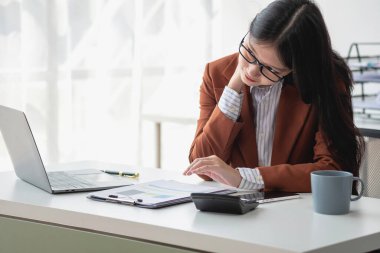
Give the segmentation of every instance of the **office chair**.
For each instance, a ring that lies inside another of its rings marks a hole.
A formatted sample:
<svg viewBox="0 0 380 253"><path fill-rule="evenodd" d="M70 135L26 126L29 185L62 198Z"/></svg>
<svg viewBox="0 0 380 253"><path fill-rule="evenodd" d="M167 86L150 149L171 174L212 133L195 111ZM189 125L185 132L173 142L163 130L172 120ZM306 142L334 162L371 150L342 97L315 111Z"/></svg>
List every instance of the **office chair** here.
<svg viewBox="0 0 380 253"><path fill-rule="evenodd" d="M364 196L369 197L380 198L380 157L379 153L380 147L380 130L372 129L360 128L360 133L364 136L366 144L366 149L363 158L359 173L360 177L365 183Z"/></svg>

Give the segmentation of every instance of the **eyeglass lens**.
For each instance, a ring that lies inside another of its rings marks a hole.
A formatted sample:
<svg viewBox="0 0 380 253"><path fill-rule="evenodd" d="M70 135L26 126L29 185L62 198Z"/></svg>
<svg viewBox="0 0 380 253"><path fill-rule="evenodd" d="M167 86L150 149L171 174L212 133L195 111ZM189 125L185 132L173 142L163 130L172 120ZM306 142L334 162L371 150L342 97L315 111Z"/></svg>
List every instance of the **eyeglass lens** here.
<svg viewBox="0 0 380 253"><path fill-rule="evenodd" d="M239 49L240 53L246 61L252 64L254 64L259 65L260 69L260 71L265 77L274 82L278 81L282 78L275 74L267 67L259 62L254 55L250 52L249 52L245 46L241 44Z"/></svg>

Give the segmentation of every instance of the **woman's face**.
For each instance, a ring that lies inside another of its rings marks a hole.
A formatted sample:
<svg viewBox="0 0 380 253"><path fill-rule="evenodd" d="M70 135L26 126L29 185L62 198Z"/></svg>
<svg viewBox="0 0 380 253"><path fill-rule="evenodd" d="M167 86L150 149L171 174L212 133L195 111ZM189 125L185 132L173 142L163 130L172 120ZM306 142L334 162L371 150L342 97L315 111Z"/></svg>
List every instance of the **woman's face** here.
<svg viewBox="0 0 380 253"><path fill-rule="evenodd" d="M240 49L239 62L241 69L241 78L244 83L249 86L267 86L273 84L292 71L283 64L278 56L276 48L270 44L256 43L254 39L248 39L251 38L247 35ZM248 60L255 63L250 63L246 60ZM259 71L261 67L262 71Z"/></svg>

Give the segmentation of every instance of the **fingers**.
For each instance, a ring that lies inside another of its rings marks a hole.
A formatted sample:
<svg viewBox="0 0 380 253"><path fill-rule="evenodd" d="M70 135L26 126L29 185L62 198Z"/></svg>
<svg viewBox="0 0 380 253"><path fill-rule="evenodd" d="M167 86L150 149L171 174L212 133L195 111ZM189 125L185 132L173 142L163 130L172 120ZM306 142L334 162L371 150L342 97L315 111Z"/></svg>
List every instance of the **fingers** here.
<svg viewBox="0 0 380 253"><path fill-rule="evenodd" d="M204 175L209 177L215 181L236 187L240 185L242 179L239 172L223 162L215 159L206 160L198 161L194 167L189 170L187 175L195 174L200 175Z"/></svg>
<svg viewBox="0 0 380 253"><path fill-rule="evenodd" d="M216 156L210 156L208 157L198 158L193 161L185 170L183 173L183 175L189 175L194 174L191 172L195 169L208 164L211 164L213 160L214 160Z"/></svg>
<svg viewBox="0 0 380 253"><path fill-rule="evenodd" d="M214 169L216 168L210 164L205 164L204 163L200 164L197 168L192 169L190 172L196 174L203 174L207 172L213 172L213 168Z"/></svg>
<svg viewBox="0 0 380 253"><path fill-rule="evenodd" d="M187 172L189 172L195 164L199 162L202 158L196 158L185 170L183 173L183 175L191 175Z"/></svg>
<svg viewBox="0 0 380 253"><path fill-rule="evenodd" d="M191 175L195 173L194 171L201 167L209 165L212 165L213 163L212 161L205 159L201 159L203 160L199 160L194 163L193 163L187 168L186 173L183 174L187 175Z"/></svg>
<svg viewBox="0 0 380 253"><path fill-rule="evenodd" d="M193 170L192 173L195 174L200 175L204 175L209 177L215 181L227 184L227 182L224 177L223 174L220 174L218 169L219 167L215 165L205 165Z"/></svg>
<svg viewBox="0 0 380 253"><path fill-rule="evenodd" d="M195 159L185 170L182 174L188 176L194 174L207 176L208 177L215 181L226 184L230 184L230 178L232 174L230 169L233 169L218 157L214 155L206 157L200 158Z"/></svg>

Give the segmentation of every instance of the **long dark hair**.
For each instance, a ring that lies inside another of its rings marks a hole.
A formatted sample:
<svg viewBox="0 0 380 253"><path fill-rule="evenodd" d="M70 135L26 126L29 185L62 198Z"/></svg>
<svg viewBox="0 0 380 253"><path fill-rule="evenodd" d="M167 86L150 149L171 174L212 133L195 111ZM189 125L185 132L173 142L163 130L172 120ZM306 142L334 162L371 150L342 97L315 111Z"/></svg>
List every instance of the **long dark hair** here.
<svg viewBox="0 0 380 253"><path fill-rule="evenodd" d="M358 176L358 173L364 148L363 138L353 123L353 113L351 97L353 86L351 72L343 59L332 49L330 39L322 14L316 4L308 0L280 0L273 2L256 16L250 26L250 34L257 43L267 43L273 45L278 51L279 57L288 68L292 70L291 74L286 78L285 83L290 80L297 87L304 102L317 107L319 114L319 123L330 151L337 162L343 166L343 170L349 171Z"/></svg>

